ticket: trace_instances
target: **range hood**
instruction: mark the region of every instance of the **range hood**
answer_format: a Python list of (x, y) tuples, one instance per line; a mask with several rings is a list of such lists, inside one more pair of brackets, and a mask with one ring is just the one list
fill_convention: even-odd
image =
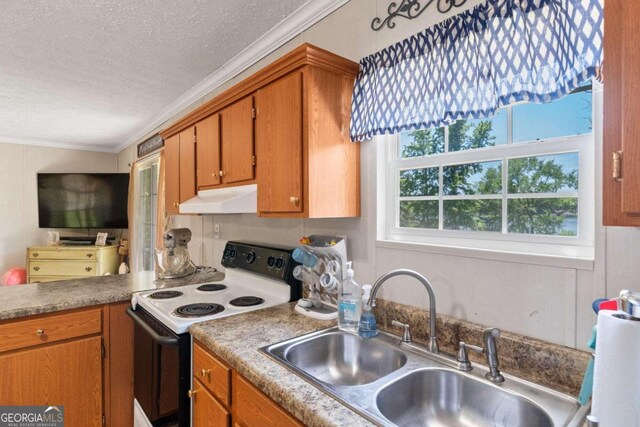
[(223, 214), (246, 213), (257, 213), (257, 184), (248, 185), (208, 190), (199, 191), (197, 196), (181, 204), (179, 208), (179, 213), (198, 214)]

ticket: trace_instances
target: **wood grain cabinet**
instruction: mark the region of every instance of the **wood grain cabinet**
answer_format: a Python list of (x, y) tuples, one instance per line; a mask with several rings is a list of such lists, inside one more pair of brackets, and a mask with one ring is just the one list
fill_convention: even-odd
[(226, 427), (230, 425), (246, 427), (277, 427), (302, 426), (303, 424), (236, 372), (203, 347), (199, 342), (194, 341), (193, 362), (193, 385), (189, 393), (193, 404), (193, 427)]
[[(197, 187), (204, 189), (253, 183), (258, 183), (258, 215), (266, 217), (298, 217), (313, 218), (354, 217), (360, 215), (360, 145), (350, 141), (349, 134), (352, 88), (359, 66), (353, 62), (308, 44), (304, 44), (216, 97), (159, 134), (166, 138), (167, 180), (176, 174), (169, 171), (182, 168), (182, 158), (176, 159), (174, 144), (176, 136), (195, 125), (197, 145)], [(177, 213), (178, 203), (175, 189), (167, 182), (167, 212)]]
[(219, 185), (240, 185), (253, 182), (254, 178), (255, 159), (254, 148), (254, 120), (255, 114), (252, 95), (236, 102), (216, 113), (196, 123), (196, 141), (197, 185), (198, 189), (209, 189)]
[(184, 202), (196, 196), (196, 145), (195, 126), (191, 126), (165, 140), (165, 212), (175, 214), (179, 213), (179, 205)]
[(100, 276), (107, 274), (117, 274), (120, 258), (117, 245), (102, 247), (96, 246), (55, 246), (31, 247), (27, 249), (27, 256), (28, 272), (27, 283), (44, 282)]
[(132, 402), (133, 398), (133, 357), (132, 352), (133, 330), (131, 320), (124, 314), (128, 302), (10, 320), (0, 321), (0, 401), (2, 405), (35, 405), (64, 407), (65, 426), (73, 427), (102, 426), (131, 426), (133, 422)]
[(605, 10), (604, 65), (604, 110), (603, 175), (603, 225), (624, 226), (640, 226), (640, 122), (637, 117), (640, 112), (640, 35), (634, 18), (640, 14), (640, 3), (621, 0), (611, 0), (606, 3)]

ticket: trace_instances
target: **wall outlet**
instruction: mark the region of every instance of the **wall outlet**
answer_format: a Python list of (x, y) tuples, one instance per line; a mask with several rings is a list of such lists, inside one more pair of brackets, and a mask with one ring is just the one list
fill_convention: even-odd
[(219, 239), (220, 237), (220, 224), (216, 224), (218, 223), (214, 224), (214, 231), (213, 235), (214, 239)]

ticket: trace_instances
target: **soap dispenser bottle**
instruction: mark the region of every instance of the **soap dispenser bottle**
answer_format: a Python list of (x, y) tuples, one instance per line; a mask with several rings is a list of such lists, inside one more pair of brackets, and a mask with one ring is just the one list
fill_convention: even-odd
[(347, 262), (346, 278), (343, 282), (338, 292), (338, 326), (340, 330), (356, 333), (358, 332), (358, 326), (361, 313), (361, 297), (360, 286), (354, 281), (354, 271), (352, 268), (352, 262)]
[(372, 286), (368, 284), (362, 286), (362, 314), (360, 319), (358, 332), (361, 337), (367, 339), (373, 338), (378, 335), (378, 329), (376, 319), (372, 311), (372, 307), (367, 303), (370, 296)]

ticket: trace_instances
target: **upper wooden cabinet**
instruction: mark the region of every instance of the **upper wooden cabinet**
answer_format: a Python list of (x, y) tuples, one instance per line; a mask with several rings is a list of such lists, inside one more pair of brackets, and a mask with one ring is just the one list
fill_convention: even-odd
[(197, 142), (196, 147), (197, 169), (197, 188), (217, 185), (221, 183), (219, 172), (221, 167), (220, 150), (220, 118), (219, 114), (214, 114), (196, 124), (196, 135)]
[(179, 133), (169, 138), (165, 142), (165, 211), (168, 213), (179, 213), (179, 204), (184, 202), (196, 196), (196, 159), (195, 126), (190, 126)]
[[(173, 137), (196, 125), (196, 142), (197, 188), (212, 188), (246, 184), (256, 182), (258, 187), (258, 215), (268, 217), (303, 217), (312, 218), (351, 217), (360, 215), (360, 145), (349, 140), (349, 126), (353, 83), (358, 70), (357, 64), (306, 43), (219, 95), (160, 133), (166, 140), (166, 156), (171, 157)], [(179, 175), (181, 197), (184, 175), (169, 174), (172, 163), (167, 159), (167, 180)], [(167, 212), (174, 214), (169, 197), (173, 189), (167, 181)], [(180, 169), (184, 160), (180, 157)]]
[(622, 226), (640, 226), (640, 121), (636, 118), (640, 112), (640, 35), (634, 18), (640, 14), (640, 3), (620, 0), (611, 0), (606, 3), (605, 10), (604, 65), (604, 122), (603, 163), (603, 225)]

